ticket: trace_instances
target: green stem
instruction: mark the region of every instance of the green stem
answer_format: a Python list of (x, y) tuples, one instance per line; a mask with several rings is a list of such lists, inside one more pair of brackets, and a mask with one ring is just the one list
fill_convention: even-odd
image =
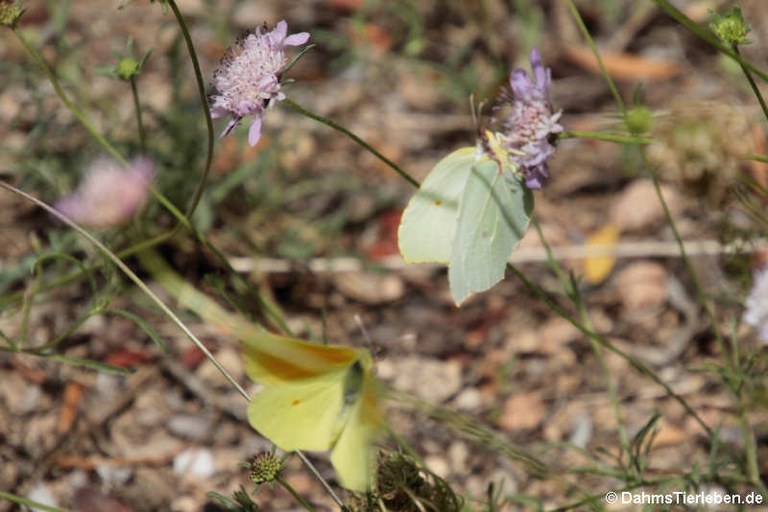
[(631, 144), (638, 144), (645, 145), (653, 143), (654, 139), (647, 137), (640, 137), (632, 135), (607, 133), (602, 132), (582, 131), (564, 131), (558, 134), (558, 139), (587, 139), (611, 142)]
[(4, 499), (13, 503), (30, 507), (33, 509), (48, 512), (70, 512), (70, 509), (64, 509), (40, 503), (33, 500), (6, 492), (0, 491), (0, 499)]
[(568, 0), (568, 5), (575, 20), (584, 38), (594, 55), (599, 67), (616, 102), (622, 112), (626, 115), (626, 108), (623, 100), (615, 83), (605, 67), (605, 66), (596, 45), (573, 0)]
[(287, 98), (283, 102), (296, 111), (305, 116), (328, 126), (342, 133), (364, 148), (392, 169), (412, 185), (417, 188), (420, 186), (419, 182), (386, 157), (362, 139), (344, 127), (334, 121), (306, 109), (300, 106), (291, 100)]
[(187, 26), (181, 13), (174, 0), (167, 0), (167, 3), (173, 12), (181, 31), (193, 66), (196, 83), (205, 118), (207, 131), (207, 152), (205, 168), (191, 199), (186, 211), (187, 217), (191, 218), (203, 194), (211, 168), (213, 156), (214, 144), (214, 132), (213, 123), (210, 112), (210, 108), (201, 70), (193, 42)]
[(142, 118), (142, 111), (140, 103), (136, 78), (132, 75), (130, 78), (130, 82), (137, 122), (138, 131), (140, 142), (140, 149), (142, 154), (146, 154), (146, 135)]
[(52, 85), (55, 91), (65, 105), (76, 117), (84, 127), (99, 143), (108, 152), (120, 163), (126, 164), (126, 160), (95, 128), (80, 110), (71, 102), (51, 68), (37, 51), (26, 39), (17, 28), (13, 28), (14, 33), (28, 52), (34, 61), (46, 76)]
[(672, 5), (666, 0), (654, 0), (657, 5), (669, 15), (695, 35), (734, 60), (760, 78), (764, 81), (768, 83), (768, 74), (758, 69), (750, 63), (746, 61), (739, 55), (729, 48), (720, 43), (716, 36), (706, 29), (688, 17), (681, 11)]
[(279, 476), (278, 475), (275, 479), (280, 485), (290, 493), (293, 498), (297, 500), (307, 511), (312, 512), (316, 512), (316, 509), (300, 496), (296, 491), (289, 483)]
[[(739, 61), (739, 64), (753, 92), (759, 103), (763, 113), (768, 121), (768, 106), (765, 101), (763, 96), (754, 79), (750, 71), (743, 63), (743, 61)], [(737, 56), (741, 57), (741, 55), (738, 46), (734, 44), (732, 47), (732, 49)]]
[(755, 155), (751, 155), (746, 159), (764, 163), (768, 163), (768, 156), (764, 155), (763, 155), (753, 154)]
[(703, 309), (716, 338), (719, 347), (723, 355), (726, 356), (728, 352), (724, 339), (714, 313), (691, 261), (685, 249), (685, 245), (666, 201), (662, 193), (660, 184), (656, 173), (648, 161), (645, 152), (641, 151), (640, 156), (642, 164), (649, 176), (653, 185), (655, 192), (664, 212), (665, 218), (679, 249), (681, 259), (691, 280), (697, 300)]

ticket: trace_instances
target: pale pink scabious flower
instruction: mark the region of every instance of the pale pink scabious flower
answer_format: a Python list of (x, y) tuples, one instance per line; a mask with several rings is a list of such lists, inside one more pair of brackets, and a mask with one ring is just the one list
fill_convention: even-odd
[(283, 100), (285, 95), (281, 90), (281, 75), (287, 64), (284, 50), (286, 46), (298, 46), (307, 42), (311, 34), (304, 32), (287, 35), (287, 23), (280, 20), (272, 31), (268, 31), (265, 25), (242, 38), (228, 50), (214, 74), (214, 85), (218, 93), (211, 97), (211, 116), (217, 118), (229, 115), (230, 120), (220, 137), (223, 137), (231, 133), (246, 115), (254, 116), (248, 131), (248, 141), (251, 146), (255, 146), (261, 135), (263, 119), (267, 109), (274, 100)]
[(760, 336), (764, 343), (768, 343), (768, 267), (764, 267), (756, 272), (754, 277), (753, 286), (745, 302), (745, 310), (743, 314), (743, 321), (748, 324), (758, 329)]
[(150, 182), (154, 173), (153, 163), (147, 158), (141, 157), (124, 166), (112, 160), (97, 160), (87, 170), (81, 183), (75, 192), (57, 201), (54, 206), (59, 211), (76, 223), (96, 228), (105, 228), (118, 226), (127, 222), (142, 208), (148, 198)]
[(530, 56), (532, 76), (523, 69), (517, 68), (510, 73), (509, 81), (512, 93), (502, 97), (498, 112), (504, 111), (503, 118), (498, 120), (501, 124), (501, 132), (496, 134), (498, 142), (510, 161), (524, 177), (526, 186), (531, 189), (540, 189), (548, 176), (547, 159), (556, 151), (550, 140), (551, 135), (562, 132), (563, 128), (558, 122), (562, 112), (554, 112), (550, 100), (551, 70), (543, 65), (537, 50), (533, 48)]

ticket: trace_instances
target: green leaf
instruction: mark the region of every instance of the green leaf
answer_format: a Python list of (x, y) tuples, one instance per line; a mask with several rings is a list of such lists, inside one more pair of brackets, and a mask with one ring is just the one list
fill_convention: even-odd
[(56, 354), (43, 356), (47, 359), (60, 362), (74, 366), (79, 366), (107, 373), (123, 376), (131, 375), (134, 371), (133, 370), (120, 367), (103, 363), (99, 361), (87, 359), (69, 357)]
[(131, 312), (123, 309), (112, 309), (108, 312), (122, 316), (132, 321), (150, 337), (150, 338), (160, 349), (166, 355), (170, 353), (166, 344), (154, 328), (142, 318)]

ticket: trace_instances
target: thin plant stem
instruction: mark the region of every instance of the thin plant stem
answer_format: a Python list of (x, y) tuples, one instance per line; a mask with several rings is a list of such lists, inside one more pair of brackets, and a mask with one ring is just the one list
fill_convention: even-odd
[[(586, 332), (595, 333), (595, 331), (577, 284), (570, 278), (555, 257), (547, 240), (538, 222), (534, 218), (532, 223), (546, 252), (549, 265), (557, 276), (563, 288), (568, 291), (569, 296), (576, 307)], [(587, 337), (600, 366), (614, 412), (616, 420), (622, 450), (622, 454), (629, 454), (629, 442), (625, 426), (622, 420), (620, 399), (604, 357), (603, 348), (593, 333)]]
[(603, 141), (630, 144), (636, 144), (645, 145), (653, 143), (653, 139), (649, 137), (640, 137), (632, 135), (606, 133), (587, 131), (564, 131), (558, 134), (558, 139), (586, 139)]
[(612, 94), (616, 103), (624, 114), (626, 110), (624, 102), (615, 83), (605, 67), (604, 63), (595, 43), (590, 34), (573, 0), (568, 0), (568, 5), (575, 20), (585, 40), (592, 51), (594, 56)]
[(99, 144), (119, 162), (125, 164), (126, 160), (104, 136), (100, 134), (82, 112), (70, 100), (52, 69), (43, 58), (15, 26), (13, 31), (33, 60), (43, 72), (46, 76), (57, 94), (65, 105), (76, 117), (88, 132), (96, 139)]
[(140, 144), (140, 149), (142, 154), (146, 154), (147, 149), (146, 144), (146, 135), (143, 123), (141, 104), (139, 100), (139, 96), (136, 78), (133, 74), (130, 78), (130, 82), (136, 117), (137, 122), (137, 126)]
[(728, 353), (727, 347), (725, 345), (722, 334), (709, 300), (705, 294), (698, 276), (686, 251), (684, 243), (667, 203), (662, 193), (660, 184), (655, 171), (647, 159), (646, 153), (640, 150), (640, 156), (642, 164), (650, 178), (659, 201), (664, 212), (665, 218), (679, 249), (682, 261), (691, 280), (692, 285), (698, 301), (704, 311), (708, 321), (713, 331), (719, 346), (724, 356)]
[(736, 399), (745, 456), (743, 461), (746, 471), (746, 476), (751, 485), (755, 486), (764, 496), (767, 494), (768, 490), (761, 478), (758, 462), (757, 447), (756, 439), (749, 422), (747, 406), (745, 404), (745, 397), (744, 380), (741, 375), (742, 362), (740, 360), (739, 339), (735, 331), (736, 323), (730, 337), (732, 358), (731, 364), (734, 374), (739, 376), (738, 385), (730, 385)]
[(348, 510), (343, 501), (330, 486), (314, 465), (301, 450), (296, 450), (294, 452), (304, 464), (321, 484), (326, 492), (327, 492), (338, 506), (344, 510)]
[[(739, 60), (739, 64), (753, 92), (759, 103), (764, 116), (765, 116), (768, 121), (768, 106), (750, 71), (744, 64), (743, 61)], [(737, 56), (741, 57), (740, 50), (736, 44), (733, 44), (732, 49)]]
[(659, 386), (663, 388), (665, 392), (682, 406), (686, 413), (690, 415), (709, 437), (713, 436), (713, 431), (693, 408), (663, 380), (652, 370), (632, 356), (618, 348), (605, 337), (588, 329), (574, 318), (543, 289), (529, 280), (525, 275), (512, 264), (507, 264), (507, 268), (519, 278), (528, 289), (547, 304), (549, 308), (562, 318), (567, 321), (585, 335), (592, 337), (603, 346), (627, 361), (637, 370), (648, 377)]
[(195, 79), (206, 123), (207, 135), (207, 153), (205, 165), (203, 173), (194, 192), (186, 211), (187, 217), (191, 218), (201, 198), (205, 188), (212, 164), (214, 144), (214, 134), (213, 123), (210, 112), (210, 108), (201, 70), (194, 45), (185, 21), (175, 1), (176, 0), (167, 0), (167, 3), (173, 12), (181, 31), (193, 66)]
[(278, 476), (274, 479), (295, 498), (307, 511), (312, 512), (316, 512), (316, 509), (298, 494), (294, 488), (285, 480), (282, 477)]
[(4, 499), (16, 504), (26, 506), (32, 509), (47, 512), (70, 512), (70, 510), (48, 505), (23, 497), (6, 492), (0, 490), (0, 498)]
[[(705, 312), (708, 321), (713, 330), (724, 355), (728, 353), (724, 348), (723, 338), (713, 312), (705, 295), (691, 261), (686, 252), (684, 244), (662, 192), (656, 174), (650, 165), (645, 154), (641, 150), (640, 154), (643, 165), (652, 182), (658, 199), (663, 209), (667, 223), (679, 248), (680, 255), (687, 272), (690, 277), (698, 300)], [(592, 49), (616, 101), (624, 116), (626, 116), (626, 107), (620, 96), (613, 80), (607, 72), (601, 60), (595, 44), (575, 5), (572, 0), (568, 0), (571, 11), (579, 26), (586, 41)], [(658, 4), (672, 15), (672, 10), (677, 10), (664, 0), (655, 0)], [(694, 416), (710, 437), (712, 436), (712, 430), (696, 415)], [(653, 378), (671, 393), (671, 388), (658, 378), (655, 373), (651, 372)], [(675, 398), (682, 403), (689, 413), (693, 411), (687, 403), (682, 398), (675, 394)], [(608, 343), (612, 350), (618, 350), (605, 339), (603, 344)], [(678, 13), (685, 19), (693, 23), (684, 14)], [(733, 55), (738, 61), (745, 62), (737, 55)], [(688, 24), (684, 23), (689, 29), (694, 30)], [(715, 44), (718, 48), (722, 48), (720, 44)], [(750, 68), (753, 72), (757, 73), (754, 69)], [(729, 51), (730, 56), (734, 53)], [(634, 360), (629, 361), (635, 364)]]
[[(616, 388), (606, 363), (601, 347), (605, 343), (610, 343), (605, 339), (597, 336), (593, 328), (576, 283), (569, 282), (561, 283), (571, 289), (571, 299), (579, 312), (584, 328), (594, 352), (598, 360), (614, 411), (623, 454), (629, 455), (629, 442), (621, 414), (621, 406)], [(568, 6), (587, 44), (591, 49), (614, 100), (625, 118), (627, 114), (626, 106), (615, 82), (607, 71), (599, 51), (573, 0), (568, 0)], [(640, 143), (637, 136), (617, 136), (606, 133), (607, 137), (598, 139), (626, 143)], [(559, 263), (550, 255), (553, 265), (559, 268)], [(544, 240), (543, 233), (538, 229), (540, 239)], [(654, 373), (653, 378), (661, 382), (661, 379)], [(559, 274), (562, 282), (562, 270)]]
[[(29, 342), (28, 336), (33, 302), (34, 298), (38, 291), (38, 287), (40, 278), (40, 273), (39, 269), (36, 269), (34, 279), (32, 283), (24, 292), (22, 306), (22, 315), (18, 338), (23, 346), (27, 345)], [(15, 343), (13, 348), (18, 349), (19, 345)]]
[(378, 151), (369, 144), (352, 132), (334, 121), (306, 109), (297, 104), (290, 99), (286, 98), (283, 102), (296, 111), (305, 116), (328, 126), (340, 132), (348, 137), (368, 151), (392, 169), (403, 178), (416, 188), (420, 186), (419, 182), (402, 169), (396, 164)]

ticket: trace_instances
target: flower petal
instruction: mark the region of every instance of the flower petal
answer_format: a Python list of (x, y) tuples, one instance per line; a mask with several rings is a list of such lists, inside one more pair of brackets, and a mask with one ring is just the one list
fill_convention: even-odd
[(535, 79), (536, 84), (546, 95), (549, 91), (549, 69), (544, 67), (537, 49), (534, 46), (531, 50), (530, 60), (531, 64), (531, 69)]
[(284, 20), (280, 20), (276, 25), (272, 32), (267, 34), (269, 38), (270, 43), (274, 46), (278, 48), (282, 49), (285, 40), (287, 35), (287, 22)]
[(535, 86), (527, 72), (523, 69), (517, 68), (510, 73), (510, 79), (509, 81), (514, 95), (516, 99), (518, 98), (524, 100), (528, 98)]
[(305, 44), (310, 38), (310, 33), (306, 32), (302, 32), (293, 34), (284, 39), (283, 46), (297, 46)]
[(257, 144), (259, 140), (261, 135), (262, 127), (263, 114), (259, 115), (255, 115), (251, 124), (249, 128), (248, 137), (248, 141), (249, 145), (253, 147)]

